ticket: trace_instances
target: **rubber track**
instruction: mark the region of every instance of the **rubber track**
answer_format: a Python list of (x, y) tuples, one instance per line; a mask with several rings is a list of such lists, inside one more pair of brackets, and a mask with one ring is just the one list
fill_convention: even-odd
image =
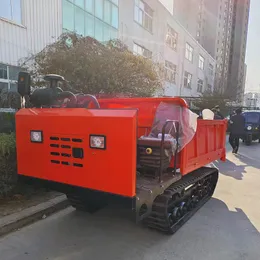
[[(213, 168), (202, 168), (199, 170), (189, 174), (179, 181), (173, 184), (166, 189), (163, 194), (159, 195), (155, 200), (153, 204), (152, 211), (149, 217), (144, 220), (144, 224), (149, 227), (160, 231), (169, 234), (173, 234), (194, 215), (212, 196), (214, 192), (218, 178), (218, 171)], [(168, 215), (168, 209), (174, 202), (172, 198), (175, 196), (182, 196), (178, 197), (178, 201), (185, 197), (185, 188), (193, 184), (197, 184), (201, 180), (209, 178), (212, 175), (211, 182), (211, 192), (206, 196), (201, 199), (196, 205), (196, 207), (189, 211), (176, 222), (171, 226)]]

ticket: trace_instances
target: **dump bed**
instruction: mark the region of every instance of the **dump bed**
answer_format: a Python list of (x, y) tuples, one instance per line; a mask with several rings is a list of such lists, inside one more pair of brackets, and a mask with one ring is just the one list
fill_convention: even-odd
[[(187, 145), (185, 145), (178, 155), (177, 168), (180, 168), (181, 173), (184, 175), (210, 163), (216, 160), (225, 160), (226, 152), (225, 146), (226, 142), (226, 136), (227, 120), (203, 120), (197, 119), (197, 129), (195, 134), (191, 141), (189, 141)], [(123, 109), (138, 108), (138, 137), (148, 134), (151, 130), (157, 110), (161, 103), (166, 103), (178, 106), (184, 109), (188, 109), (188, 106), (185, 100), (180, 98), (119, 98), (115, 99), (99, 99), (102, 108), (117, 109)], [(171, 166), (174, 166), (174, 157), (172, 160)]]
[(197, 130), (195, 135), (191, 141), (184, 147), (180, 154), (180, 169), (182, 174), (184, 175), (194, 170), (211, 163), (216, 160), (220, 160), (225, 161), (226, 153), (225, 144), (226, 146), (226, 136), (227, 120), (198, 120)]

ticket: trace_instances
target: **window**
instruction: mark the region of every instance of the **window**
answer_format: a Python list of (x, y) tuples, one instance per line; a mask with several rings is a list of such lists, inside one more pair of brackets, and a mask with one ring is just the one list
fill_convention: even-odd
[(111, 3), (107, 0), (105, 0), (104, 5), (104, 11), (105, 9), (104, 16), (104, 21), (109, 24), (111, 23)]
[(92, 15), (88, 15), (88, 13), (85, 17), (85, 36), (95, 37), (94, 36), (94, 17)]
[(193, 47), (191, 47), (187, 42), (186, 45), (185, 58), (191, 62), (193, 61), (193, 49), (194, 51)]
[(93, 13), (94, 5), (93, 1), (95, 0), (85, 0), (85, 10), (90, 13)]
[(75, 5), (76, 5), (84, 9), (84, 0), (74, 0)]
[(95, 2), (95, 16), (100, 19), (103, 19), (103, 0), (97, 0), (93, 1)]
[(116, 28), (118, 28), (118, 22), (119, 18), (118, 11), (118, 7), (111, 2), (112, 1), (104, 0), (104, 20), (107, 24), (111, 25)]
[(21, 23), (21, 0), (3, 0), (5, 1), (1, 1), (0, 13), (0, 17), (2, 17), (13, 21), (19, 23)]
[(199, 68), (202, 70), (204, 70), (205, 60), (203, 56), (199, 55)]
[(191, 89), (192, 79), (192, 74), (191, 74), (186, 71), (185, 70), (184, 79), (184, 87)]
[(119, 0), (111, 0), (114, 4), (118, 6)]
[(213, 73), (214, 67), (213, 66), (210, 62), (209, 67), (209, 75), (211, 75), (212, 77)]
[(3, 90), (8, 90), (8, 83), (6, 83), (0, 82), (0, 92)]
[(114, 29), (118, 29), (118, 1), (112, 0), (63, 0), (63, 31), (74, 31), (80, 35), (95, 37), (97, 40), (102, 41), (105, 39), (109, 40), (108, 37), (113, 37), (113, 39), (117, 38), (118, 31)]
[(199, 79), (198, 78), (197, 87), (197, 92), (202, 93), (203, 91), (203, 80)]
[(9, 78), (10, 80), (14, 80), (17, 81), (18, 79), (18, 75), (21, 70), (22, 70), (21, 67), (11, 66), (9, 66)]
[(172, 63), (168, 61), (165, 61), (165, 80), (171, 83), (176, 83), (176, 76), (177, 66)]
[(135, 0), (135, 6), (134, 17), (135, 21), (139, 23), (141, 25), (146, 29), (151, 32), (152, 32), (153, 15), (153, 11), (148, 4), (144, 2), (141, 0)]
[(112, 6), (112, 18), (111, 25), (116, 28), (118, 28), (119, 18), (119, 13), (118, 15), (119, 10), (118, 12), (118, 7), (117, 7), (113, 5)]
[(171, 48), (176, 51), (177, 50), (178, 34), (175, 30), (168, 25), (167, 26), (167, 31), (166, 40), (166, 44)]
[(85, 32), (84, 31), (84, 18), (85, 14), (84, 10), (80, 9), (82, 8), (75, 7), (75, 32), (78, 34), (83, 36)]
[(103, 24), (100, 20), (96, 19), (95, 20), (95, 38), (99, 41), (103, 41)]
[(10, 86), (10, 91), (15, 92), (17, 92), (17, 84), (15, 84), (11, 83)]
[[(22, 71), (21, 67), (16, 66), (12, 66), (0, 63), (0, 93), (2, 89), (7, 89), (14, 91), (16, 88), (18, 77), (19, 72)], [(1, 82), (1, 79), (5, 80), (5, 82)]]
[(7, 66), (3, 65), (0, 65), (0, 79), (8, 79), (7, 74)]
[(143, 56), (143, 57), (151, 59), (152, 57), (152, 52), (142, 46), (139, 45), (135, 43), (134, 44), (133, 50), (134, 54)]
[(65, 0), (64, 2), (63, 0), (63, 28), (70, 31), (74, 31), (74, 5), (71, 3)]

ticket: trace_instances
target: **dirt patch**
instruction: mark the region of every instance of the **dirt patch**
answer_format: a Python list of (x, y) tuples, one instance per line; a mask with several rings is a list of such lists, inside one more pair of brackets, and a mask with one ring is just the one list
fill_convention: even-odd
[(29, 189), (25, 192), (16, 194), (5, 198), (1, 197), (0, 198), (0, 218), (11, 214), (19, 212), (25, 209), (30, 207), (35, 206), (46, 201), (61, 195), (61, 193), (50, 191), (44, 190), (46, 189), (36, 190)]

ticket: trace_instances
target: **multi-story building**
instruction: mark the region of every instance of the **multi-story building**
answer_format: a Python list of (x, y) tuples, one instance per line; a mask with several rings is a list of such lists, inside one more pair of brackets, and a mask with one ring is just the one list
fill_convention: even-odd
[(250, 0), (184, 0), (174, 0), (174, 14), (184, 26), (197, 40), (216, 60), (215, 88), (225, 93), (232, 98), (242, 101), (242, 95), (244, 90), (245, 72), (244, 64), (245, 60), (246, 45)]
[[(0, 88), (5, 87), (11, 89), (15, 88), (15, 82), (19, 69), (19, 60), (40, 51), (47, 45), (54, 42), (64, 31), (73, 31), (84, 36), (91, 36), (102, 42), (115, 38), (121, 39), (135, 54), (141, 55), (165, 65), (165, 72), (163, 77), (165, 89), (164, 95), (171, 96), (197, 96), (205, 90), (212, 90), (214, 82), (214, 74), (215, 60), (172, 15), (159, 0), (43, 0), (19, 0), (13, 1), (7, 0), (10, 13), (0, 12), (0, 64)], [(10, 72), (16, 68), (16, 73), (12, 78)], [(1, 67), (4, 72), (1, 75)]]
[[(202, 92), (206, 90), (212, 90), (214, 82), (214, 71), (215, 61), (192, 36), (172, 15), (158, 0), (141, 1), (125, 0), (120, 2), (120, 39), (137, 53), (142, 53), (148, 57), (152, 57), (153, 60), (161, 63), (165, 63), (165, 95), (170, 96), (197, 96)], [(133, 9), (133, 3), (135, 6)]]
[(249, 92), (244, 94), (244, 106), (247, 107), (256, 108), (260, 108), (260, 93), (254, 92)]
[(234, 0), (233, 22), (232, 25), (231, 50), (230, 56), (229, 75), (229, 80), (227, 88), (228, 92), (229, 93), (235, 96), (239, 103), (243, 102), (243, 97), (245, 89), (246, 70), (247, 68), (245, 63), (246, 47), (247, 43), (248, 25), (250, 6), (250, 0)]

